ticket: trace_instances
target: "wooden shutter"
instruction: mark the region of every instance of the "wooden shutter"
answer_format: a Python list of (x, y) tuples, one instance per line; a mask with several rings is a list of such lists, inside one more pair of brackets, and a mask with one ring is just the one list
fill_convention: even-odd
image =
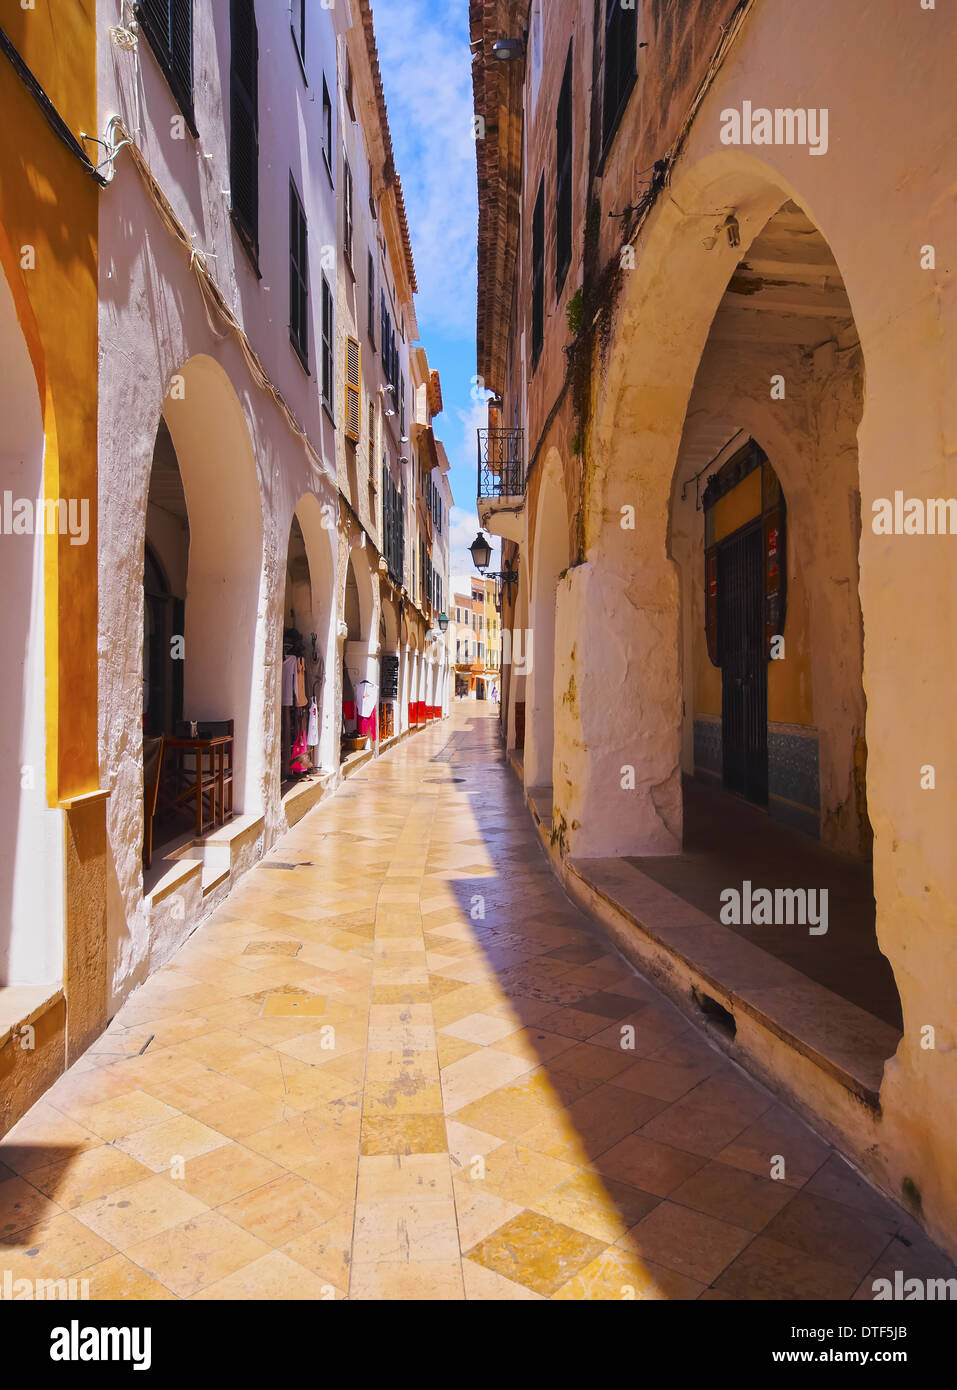
[(193, 83), (192, 0), (173, 0), (169, 7), (170, 15), (170, 42), (171, 64), (179, 82), (192, 99)]
[(572, 111), (572, 41), (569, 45), (556, 118), (556, 293), (560, 293), (571, 261), (572, 249), (572, 152), (573, 134)]
[(290, 177), (290, 209), (289, 213), (290, 261), (290, 337), (304, 365), (308, 365), (308, 334), (307, 329), (308, 273), (307, 225), (304, 211), (294, 183)]
[(254, 252), (258, 252), (258, 40), (253, 0), (231, 0), (230, 139), (230, 173), (232, 210), (235, 219)]
[(332, 293), (327, 280), (323, 275), (322, 287), (322, 394), (330, 413), (334, 408), (334, 356), (333, 352), (334, 334)]
[(345, 424), (346, 437), (357, 444), (360, 436), (361, 420), (360, 387), (361, 375), (361, 348), (357, 340), (347, 336), (346, 343)]
[(353, 256), (353, 185), (351, 169), (347, 160), (344, 160), (343, 177), (343, 237), (344, 251), (351, 267)]
[(186, 118), (192, 134), (197, 136), (193, 108), (193, 81), (192, 0), (139, 0), (134, 12), (152, 49), (165, 73), (171, 89)]
[(543, 348), (544, 331), (544, 173), (541, 178), (533, 214), (532, 237), (532, 317), (531, 332), (533, 369)]

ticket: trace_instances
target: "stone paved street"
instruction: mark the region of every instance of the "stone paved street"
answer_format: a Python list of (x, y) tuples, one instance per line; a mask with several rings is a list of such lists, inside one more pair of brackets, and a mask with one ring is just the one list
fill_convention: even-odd
[[(562, 894), (547, 865), (498, 741), (496, 711), (465, 702), (445, 721), (364, 767), (281, 841), (169, 962), (132, 996), (105, 1034), (0, 1144), (0, 1265), (18, 1277), (89, 1277), (93, 1298), (613, 1299), (870, 1298), (873, 1279), (901, 1270), (928, 1278), (953, 1272), (907, 1217), (873, 1191), (790, 1111), (738, 1070), (610, 948)], [(769, 1179), (774, 1154), (785, 1157), (785, 1180)], [(635, 1048), (622, 1048), (623, 1029), (634, 1028)]]

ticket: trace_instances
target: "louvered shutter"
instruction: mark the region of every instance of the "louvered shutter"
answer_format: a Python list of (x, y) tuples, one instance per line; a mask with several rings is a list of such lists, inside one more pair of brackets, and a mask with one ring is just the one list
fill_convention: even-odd
[(290, 298), (290, 338), (304, 366), (308, 366), (308, 333), (307, 329), (308, 291), (308, 261), (307, 232), (305, 214), (294, 182), (290, 178), (289, 229)]
[(169, 7), (170, 19), (170, 43), (171, 63), (174, 71), (183, 88), (192, 98), (193, 82), (193, 48), (192, 37), (193, 29), (192, 0), (171, 0)]
[(556, 117), (556, 293), (560, 293), (571, 261), (572, 247), (572, 144), (573, 138), (572, 115), (572, 44), (570, 40)]
[(193, 109), (193, 77), (192, 0), (139, 0), (135, 10), (136, 18), (167, 77), (171, 89), (186, 118), (191, 132), (197, 134)]
[(258, 251), (258, 39), (253, 0), (231, 0), (231, 122), (230, 143), (231, 197), (233, 214), (254, 251)]
[(360, 413), (361, 351), (358, 340), (347, 336), (346, 347), (345, 429), (347, 438), (355, 443), (359, 442), (361, 417)]

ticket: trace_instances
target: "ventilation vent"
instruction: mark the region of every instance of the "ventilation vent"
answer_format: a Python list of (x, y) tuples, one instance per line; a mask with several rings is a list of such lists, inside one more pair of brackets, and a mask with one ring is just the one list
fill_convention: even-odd
[(708, 1022), (715, 1026), (728, 1037), (732, 1038), (736, 1037), (736, 1024), (733, 1014), (715, 999), (693, 987), (692, 995), (696, 1004)]

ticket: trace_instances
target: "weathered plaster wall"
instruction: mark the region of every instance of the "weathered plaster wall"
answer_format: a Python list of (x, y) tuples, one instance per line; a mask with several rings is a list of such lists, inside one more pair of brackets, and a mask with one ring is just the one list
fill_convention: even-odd
[[(112, 46), (105, 22), (99, 27), (100, 129), (119, 110), (184, 227), (210, 259), (211, 274), (242, 323), (263, 364), (326, 463), (317, 467), (268, 395), (254, 383), (237, 342), (212, 326), (186, 256), (163, 224), (127, 153), (119, 153), (114, 180), (101, 196), (99, 460), (100, 464), (100, 773), (111, 794), (108, 805), (110, 978), (113, 1007), (176, 947), (195, 922), (194, 904), (184, 913), (151, 909), (143, 898), (141, 716), (143, 542), (153, 446), (161, 413), (167, 418), (182, 474), (191, 530), (186, 628), (187, 716), (236, 719), (236, 810), (264, 821), (252, 843), (267, 846), (286, 825), (279, 797), (280, 671), (286, 560), (292, 516), (308, 497), (316, 504), (309, 533), (323, 595), (317, 617), (331, 614), (337, 582), (332, 550), (320, 533), (336, 524), (333, 428), (288, 338), (288, 239), (285, 218), (262, 218), (258, 277), (230, 222), (228, 120), (229, 10), (203, 2), (193, 7), (198, 139), (175, 137), (176, 104), (145, 40), (137, 58)], [(315, 138), (304, 138), (316, 119), (312, 93), (324, 70), (336, 74), (333, 16), (317, 10), (307, 57), (308, 87), (300, 71), (284, 5), (257, 8), (260, 32), (260, 111), (267, 118), (271, 144), (260, 155), (260, 206), (286, 208), (291, 169), (307, 207), (312, 293), (320, 284), (322, 246), (336, 243), (335, 197)], [(332, 755), (334, 699), (324, 700), (324, 759)], [(315, 312), (310, 313), (310, 359), (316, 361)], [(332, 624), (326, 616), (324, 636), (328, 655)], [(328, 678), (335, 681), (335, 660), (327, 660)]]
[[(660, 850), (679, 834), (680, 699), (678, 593), (666, 543), (671, 483), (693, 379), (716, 305), (740, 251), (703, 247), (698, 209), (736, 210), (744, 249), (784, 197), (795, 200), (821, 229), (842, 271), (861, 341), (866, 386), (858, 438), (862, 513), (860, 573), (868, 747), (867, 798), (874, 830), (878, 941), (894, 967), (904, 1012), (904, 1040), (884, 1071), (879, 1151), (870, 1155), (894, 1193), (919, 1191), (923, 1216), (932, 1232), (953, 1246), (957, 1227), (957, 1069), (952, 1001), (957, 969), (953, 828), (957, 807), (953, 782), (939, 775), (957, 756), (953, 722), (941, 694), (955, 683), (951, 611), (954, 539), (874, 535), (868, 524), (873, 499), (892, 495), (950, 496), (957, 405), (946, 383), (957, 337), (952, 281), (942, 250), (955, 235), (949, 115), (952, 79), (944, 55), (955, 39), (952, 15), (882, 4), (861, 11), (812, 0), (799, 8), (770, 0), (754, 9), (739, 43), (703, 103), (666, 197), (660, 199), (639, 239), (637, 269), (626, 276), (611, 349), (595, 375), (595, 423), (588, 443), (587, 558), (559, 588), (557, 630), (581, 697), (577, 718), (556, 711), (556, 733), (569, 767), (555, 800), (567, 820), (572, 853), (609, 854)], [(828, 155), (816, 158), (797, 145), (733, 151), (719, 144), (720, 113), (747, 100), (829, 109), (831, 139)], [(613, 727), (591, 717), (599, 691), (610, 685), (623, 693)], [(802, 535), (800, 479), (782, 463), (781, 474)], [(637, 794), (618, 791), (618, 766), (630, 760), (639, 766)], [(636, 530), (620, 531), (620, 507), (637, 508)], [(921, 247), (937, 246), (938, 269), (921, 268)], [(936, 790), (921, 788), (921, 767), (937, 766)], [(833, 525), (853, 528), (851, 498)], [(935, 1047), (921, 1047), (921, 1027), (935, 1028)], [(809, 383), (808, 406), (828, 416)], [(919, 136), (906, 113), (920, 113)], [(776, 464), (783, 451), (764, 441)], [(811, 629), (819, 628), (809, 592)]]

